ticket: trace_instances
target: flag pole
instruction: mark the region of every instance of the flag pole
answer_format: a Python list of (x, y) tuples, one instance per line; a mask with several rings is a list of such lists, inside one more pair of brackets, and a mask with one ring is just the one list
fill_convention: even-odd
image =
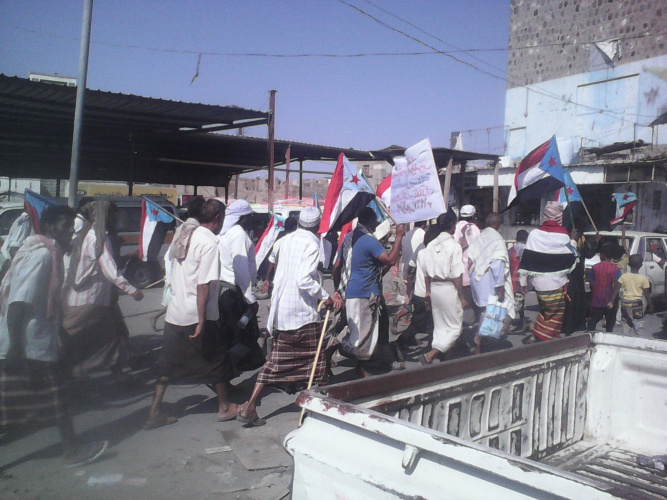
[(598, 232), (598, 228), (596, 226), (588, 209), (582, 197), (582, 204), (584, 208), (595, 231), (596, 232)]
[(572, 208), (570, 204), (569, 197), (567, 191), (567, 184), (562, 187), (566, 199), (567, 205), (570, 209), (569, 212), (572, 224), (572, 229), (576, 229), (572, 212)]
[(398, 224), (395, 220), (390, 214), (389, 210), (386, 206), (381, 198), (376, 195), (375, 200), (376, 198), (376, 201), (385, 212), (390, 220), (391, 220), (393, 224), (397, 226)]
[(157, 209), (176, 220), (182, 224), (184, 224), (184, 221), (173, 214), (166, 210), (157, 203), (154, 201), (148, 198), (144, 195), (141, 195), (141, 198), (151, 203), (157, 207)]

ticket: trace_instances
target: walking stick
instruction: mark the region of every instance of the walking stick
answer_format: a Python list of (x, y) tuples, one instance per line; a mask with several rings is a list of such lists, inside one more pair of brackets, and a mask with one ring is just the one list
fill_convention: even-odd
[[(308, 384), (307, 386), (307, 390), (311, 388), (314, 377), (315, 372), (320, 354), (324, 338), (326, 331), (328, 321), (331, 310), (327, 309), (325, 318), (316, 353)], [(302, 409), (299, 420), (298, 427), (302, 425), (305, 413), (305, 408)], [(324, 303), (322, 301), (318, 307), (318, 312)]]
[(164, 281), (165, 281), (165, 279), (164, 277), (150, 284), (145, 287), (144, 288), (144, 289), (148, 289), (153, 287), (159, 284)]

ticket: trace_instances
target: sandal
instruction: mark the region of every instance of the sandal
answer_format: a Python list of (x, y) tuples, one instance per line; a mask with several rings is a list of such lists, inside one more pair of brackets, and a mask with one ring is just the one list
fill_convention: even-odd
[(248, 418), (240, 414), (236, 415), (236, 420), (241, 422), (252, 427), (262, 426), (266, 424), (266, 420), (260, 418), (256, 412)]
[(237, 405), (233, 405), (236, 406), (236, 411), (230, 415), (229, 415), (225, 417), (221, 417), (218, 413), (217, 421), (220, 422), (225, 422), (235, 420), (241, 410), (241, 406)]
[(178, 420), (177, 418), (171, 417), (161, 414), (152, 419), (147, 420), (144, 424), (143, 427), (144, 430), (150, 430), (165, 426), (170, 425), (177, 422)]

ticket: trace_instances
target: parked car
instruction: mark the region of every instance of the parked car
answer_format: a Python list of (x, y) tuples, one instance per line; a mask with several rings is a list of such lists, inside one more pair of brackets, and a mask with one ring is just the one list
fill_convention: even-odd
[(24, 203), (13, 201), (11, 202), (0, 202), (0, 246), (1, 246), (8, 234), (13, 223), (24, 210)]
[[(667, 234), (632, 231), (626, 231), (626, 241), (629, 251), (629, 255), (638, 254), (642, 255), (644, 262), (639, 272), (647, 276), (651, 285), (651, 295), (654, 296), (660, 295), (665, 293), (667, 251)], [(601, 243), (612, 242), (621, 245), (622, 235), (620, 231), (600, 231), (602, 238)], [(587, 270), (599, 262), (599, 255), (590, 259), (586, 259), (585, 266)], [(587, 239), (591, 239), (595, 237), (595, 233), (588, 231), (585, 235)]]

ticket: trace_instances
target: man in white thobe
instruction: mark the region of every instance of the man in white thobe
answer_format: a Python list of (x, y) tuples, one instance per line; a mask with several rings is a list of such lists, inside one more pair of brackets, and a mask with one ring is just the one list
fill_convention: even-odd
[(237, 200), (227, 207), (224, 225), (218, 238), (220, 258), (220, 295), (219, 300), (220, 328), (223, 339), (229, 350), (230, 358), (239, 371), (259, 368), (265, 360), (257, 341), (260, 335), (257, 319), (258, 303), (253, 290), (253, 286), (257, 276), (254, 246), (249, 236), (251, 217), (254, 212), (245, 200)]

